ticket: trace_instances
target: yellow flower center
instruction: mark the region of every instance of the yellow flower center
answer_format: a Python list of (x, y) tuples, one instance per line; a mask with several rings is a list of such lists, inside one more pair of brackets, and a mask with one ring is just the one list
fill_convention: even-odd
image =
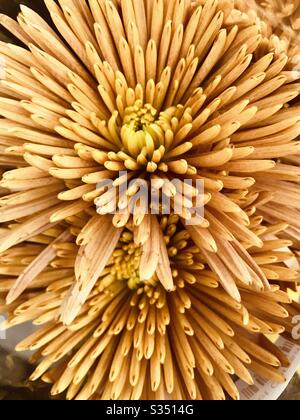
[[(167, 108), (165, 111), (160, 112), (149, 104), (145, 104), (139, 99), (125, 109), (122, 113), (116, 111), (112, 116), (110, 122), (111, 126), (114, 126), (120, 140), (120, 152), (108, 152), (108, 161), (105, 165), (107, 169), (113, 170), (123, 165), (127, 170), (138, 171), (145, 170), (149, 173), (153, 173), (157, 171), (168, 172), (169, 167), (174, 159), (171, 149), (174, 145), (174, 139), (176, 134), (181, 127), (179, 122), (182, 111), (180, 106)], [(186, 161), (184, 164), (184, 173), (188, 169)]]
[[(140, 287), (144, 287), (147, 282), (147, 286), (156, 286), (158, 282), (158, 279), (156, 275), (146, 282), (142, 281), (139, 274), (140, 260), (142, 253), (142, 248), (133, 242), (131, 233), (128, 232), (123, 235), (118, 248), (113, 253), (107, 272), (101, 281), (100, 286), (101, 289), (109, 289), (109, 286), (117, 281), (120, 282), (127, 282), (128, 289), (135, 290)], [(122, 245), (121, 241), (126, 243)]]

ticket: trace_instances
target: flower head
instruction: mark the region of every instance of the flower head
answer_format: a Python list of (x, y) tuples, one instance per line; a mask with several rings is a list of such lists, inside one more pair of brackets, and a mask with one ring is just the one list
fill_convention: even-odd
[[(276, 369), (287, 361), (284, 356), (263, 334), (281, 333), (290, 322), (289, 304), (291, 299), (274, 284), (269, 292), (253, 289), (252, 285), (239, 284), (242, 304), (231, 298), (220, 286), (218, 276), (206, 267), (204, 257), (176, 216), (161, 218), (160, 224), (167, 246), (175, 286), (173, 292), (166, 292), (154, 274), (147, 282), (141, 281), (139, 274), (140, 261), (143, 257), (141, 248), (135, 243), (132, 228), (128, 227), (122, 234), (110, 260), (102, 273), (75, 321), (67, 326), (58, 321), (59, 309), (74, 279), (72, 270), (76, 245), (69, 242), (58, 242), (54, 247), (56, 255), (48, 269), (37, 278), (28, 292), (7, 308), (10, 315), (6, 324), (7, 329), (31, 319), (40, 328), (16, 347), (18, 351), (30, 350), (36, 352), (32, 359), (39, 364), (30, 379), (35, 380), (41, 377), (45, 381), (52, 384), (52, 395), (67, 391), (67, 398), (88, 399), (92, 398), (115, 399), (162, 399), (166, 398), (179, 399), (224, 399), (226, 395), (238, 400), (239, 393), (232, 376), (234, 373), (249, 384), (253, 383), (251, 372), (255, 372), (279, 383), (285, 379)], [(264, 240), (264, 250), (253, 249), (252, 255), (269, 277), (289, 282), (299, 278), (299, 274), (284, 267), (283, 262), (294, 255), (289, 252), (271, 250), (288, 243), (278, 240), (276, 245)], [(22, 264), (26, 264), (25, 252), (29, 255), (39, 253), (37, 245), (10, 251), (2, 258), (12, 262), (22, 254)], [(271, 234), (279, 233), (284, 226), (278, 225), (271, 228), (259, 227), (266, 238)], [(1, 291), (5, 292), (14, 283), (10, 281), (2, 281)]]

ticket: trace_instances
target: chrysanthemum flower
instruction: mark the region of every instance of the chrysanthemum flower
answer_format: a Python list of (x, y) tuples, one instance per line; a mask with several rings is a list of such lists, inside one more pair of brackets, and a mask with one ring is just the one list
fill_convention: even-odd
[(289, 32), (295, 31), (299, 31), (300, 27), (300, 4), (299, 0), (287, 0), (283, 1), (271, 0), (250, 0), (250, 7), (254, 5), (259, 8), (259, 12), (268, 20), (275, 26), (279, 26), (281, 30), (285, 29)]
[[(225, 398), (224, 392), (237, 399), (238, 392), (230, 375), (235, 374), (251, 384), (249, 369), (271, 380), (284, 380), (276, 368), (287, 361), (263, 334), (290, 332), (290, 317), (296, 309), (277, 283), (299, 282), (299, 273), (285, 264), (294, 256), (289, 249), (292, 242), (279, 236), (287, 227), (280, 217), (263, 224), (266, 209), (292, 198), (284, 186), (294, 167), (278, 161), (300, 153), (300, 124), (298, 107), (289, 107), (300, 91), (299, 73), (290, 68), (291, 58), (277, 36), (270, 36), (264, 23), (254, 14), (244, 12), (238, 0), (127, 0), (117, 1), (45, 0), (57, 32), (33, 11), (23, 6), (17, 22), (1, 15), (1, 21), (26, 47), (0, 43), (0, 51), (5, 67), (0, 86), (0, 104), (1, 164), (12, 169), (4, 173), (0, 186), (10, 192), (0, 199), (2, 230), (0, 249), (1, 291), (7, 294), (3, 307), (10, 315), (7, 327), (30, 320), (46, 325), (20, 345), (19, 349), (38, 349), (35, 360), (43, 359), (32, 376), (54, 383), (53, 394), (69, 389), (69, 398)], [(153, 208), (131, 204), (141, 187), (141, 179), (171, 201), (172, 210), (164, 217), (162, 207)], [(187, 180), (204, 182), (204, 214), (191, 224), (192, 208), (201, 192), (190, 185), (181, 211), (176, 215), (177, 204), (183, 202), (182, 183)], [(272, 191), (279, 170), (280, 187), (274, 201)], [(100, 188), (99, 183), (109, 178), (115, 189)], [(127, 181), (133, 181), (122, 196), (120, 192)], [(119, 198), (116, 208), (114, 200), (116, 193)], [(177, 188), (171, 181), (179, 178)]]
[[(238, 400), (239, 395), (232, 374), (252, 385), (251, 372), (255, 372), (263, 377), (276, 382), (284, 382), (284, 377), (277, 370), (279, 366), (288, 364), (286, 358), (263, 334), (278, 334), (291, 328), (290, 317), (299, 307), (290, 305), (290, 298), (274, 284), (268, 292), (257, 292), (251, 286), (240, 283), (240, 289), (243, 300), (240, 304), (220, 288), (217, 275), (207, 269), (203, 255), (195, 245), (187, 231), (181, 227), (178, 215), (161, 218), (160, 226), (166, 241), (176, 288), (172, 293), (167, 294), (155, 275), (147, 282), (142, 282), (139, 275), (140, 262), (143, 258), (140, 246), (135, 243), (132, 227), (128, 226), (122, 235), (110, 260), (76, 320), (68, 327), (57, 321), (60, 306), (63, 302), (69, 287), (74, 281), (73, 267), (75, 262), (76, 245), (68, 241), (53, 245), (56, 255), (48, 269), (35, 280), (28, 292), (6, 308), (10, 315), (6, 324), (8, 328), (30, 320), (42, 328), (18, 345), (18, 351), (30, 350), (36, 352), (31, 360), (39, 363), (31, 378), (35, 380), (41, 377), (45, 381), (53, 384), (53, 396), (67, 390), (67, 398), (87, 399), (92, 398), (115, 399), (165, 399), (224, 399), (226, 395)], [(299, 278), (299, 274), (285, 268), (283, 262), (293, 257), (292, 253), (272, 250), (288, 245), (284, 240), (274, 242), (263, 239), (273, 234), (279, 233), (285, 225), (279, 225), (268, 228), (258, 225), (264, 244), (262, 249), (252, 249), (252, 256), (270, 280), (279, 278), (287, 282)], [(11, 264), (21, 261), (15, 268), (15, 275), (23, 271), (23, 267), (38, 254), (41, 245), (28, 245), (26, 250), (24, 246), (8, 251), (1, 259), (8, 264), (7, 272), (11, 274)], [(8, 290), (15, 284), (13, 280), (1, 281), (1, 292)], [(52, 232), (48, 232), (43, 236), (51, 241)], [(86, 220), (80, 218), (82, 227)]]

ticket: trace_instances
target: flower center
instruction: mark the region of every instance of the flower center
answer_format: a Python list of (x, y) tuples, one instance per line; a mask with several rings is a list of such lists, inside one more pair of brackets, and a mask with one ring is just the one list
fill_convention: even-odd
[(110, 285), (116, 282), (127, 282), (128, 289), (135, 290), (143, 286), (147, 283), (148, 286), (156, 286), (158, 282), (158, 279), (156, 275), (146, 282), (142, 281), (140, 277), (140, 261), (142, 253), (142, 248), (134, 243), (131, 232), (126, 232), (122, 237), (118, 247), (113, 254), (105, 276), (101, 279), (101, 289), (109, 288)]
[[(145, 245), (140, 246), (135, 243), (133, 230), (126, 229), (122, 234), (119, 242), (106, 268), (102, 274), (99, 285), (99, 290), (108, 293), (114, 293), (115, 286), (123, 288), (127, 287), (132, 290), (136, 290), (140, 293), (153, 291), (158, 287), (160, 283), (156, 273), (149, 280), (143, 280), (140, 273), (141, 263), (141, 259), (145, 257)], [(185, 270), (191, 266), (197, 269), (197, 260), (194, 258), (199, 252), (198, 248), (190, 244), (190, 236), (186, 230), (182, 230), (178, 216), (173, 214), (169, 217), (165, 216), (161, 219), (160, 226), (164, 234), (164, 238), (171, 263), (171, 269), (173, 278), (178, 280), (179, 270)]]
[[(119, 249), (114, 252), (113, 257), (113, 262), (112, 273), (118, 281), (127, 281), (127, 284), (130, 289), (135, 290), (143, 283), (140, 278), (139, 271), (141, 254), (142, 252), (140, 247), (134, 244), (134, 242), (130, 242), (129, 244), (125, 244)], [(158, 280), (155, 275), (151, 280), (146, 283), (155, 286)]]
[[(173, 107), (159, 113), (151, 104), (143, 104), (142, 100), (137, 100), (133, 105), (126, 107), (121, 116), (122, 124), (120, 130), (120, 138), (122, 145), (122, 150), (117, 153), (112, 152), (108, 154), (108, 159), (115, 164), (122, 162), (126, 169), (135, 171), (142, 170), (146, 170), (149, 174), (158, 171), (168, 172), (167, 160), (168, 161), (167, 153), (174, 139), (174, 119), (179, 109)], [(109, 162), (106, 168), (114, 167)]]
[(137, 132), (145, 130), (146, 131), (149, 126), (156, 121), (158, 114), (156, 110), (152, 105), (148, 104), (142, 107), (141, 101), (137, 101), (135, 105), (130, 107), (127, 107), (124, 114), (123, 125), (123, 129), (129, 128), (134, 131)]

